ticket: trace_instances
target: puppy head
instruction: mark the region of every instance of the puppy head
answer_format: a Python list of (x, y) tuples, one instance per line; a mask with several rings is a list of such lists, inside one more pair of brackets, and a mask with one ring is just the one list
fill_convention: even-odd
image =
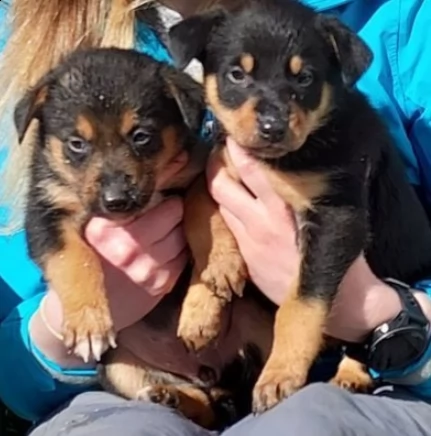
[(157, 189), (160, 174), (181, 152), (189, 147), (191, 138), (195, 138), (200, 126), (205, 106), (200, 86), (186, 75), (136, 52), (116, 49), (100, 49), (74, 53), (57, 68), (48, 74), (22, 98), (15, 110), (15, 124), (21, 141), (32, 119), (39, 119), (38, 153), (42, 153), (47, 171), (43, 181), (55, 204), (61, 207), (70, 207), (79, 204), (87, 213), (121, 219), (143, 210)]
[(249, 1), (244, 8), (229, 12), (220, 9), (190, 18), (175, 26), (170, 33), (170, 44), (174, 57), (180, 66), (187, 65), (192, 58), (198, 58), (204, 65), (207, 100), (228, 134), (258, 157), (267, 158), (277, 158), (299, 149), (306, 141), (307, 137), (325, 123), (338, 95), (355, 84), (371, 63), (371, 53), (362, 40), (336, 19), (322, 16), (296, 1), (276, 0)]

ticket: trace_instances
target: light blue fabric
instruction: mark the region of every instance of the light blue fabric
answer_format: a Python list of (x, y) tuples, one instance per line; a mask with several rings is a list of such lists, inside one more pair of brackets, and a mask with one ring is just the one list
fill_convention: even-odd
[[(337, 15), (364, 38), (373, 49), (375, 57), (372, 67), (357, 85), (369, 96), (371, 102), (384, 116), (404, 159), (407, 172), (412, 183), (421, 186), (431, 199), (431, 105), (430, 101), (431, 79), (431, 0), (301, 0), (305, 3), (323, 12)], [(32, 345), (28, 333), (28, 323), (39, 304), (45, 290), (45, 285), (38, 268), (28, 259), (24, 232), (6, 237), (0, 235), (0, 347), (2, 351), (0, 362), (0, 395), (5, 403), (21, 416), (33, 420), (40, 418), (78, 392), (89, 387), (86, 383), (78, 387), (72, 380), (91, 380), (93, 371), (65, 371), (43, 357)], [(162, 61), (171, 62), (168, 51), (151, 30), (144, 25), (138, 25), (136, 37), (136, 48)], [(0, 51), (5, 44), (7, 29), (5, 20), (6, 2), (2, 0), (0, 4)], [(413, 389), (431, 397), (431, 381)], [(431, 288), (431, 282), (424, 282), (419, 285), (429, 292)], [(6, 218), (0, 204), (0, 222)], [(0, 150), (0, 168), (5, 156)], [(431, 349), (423, 359), (431, 357)]]

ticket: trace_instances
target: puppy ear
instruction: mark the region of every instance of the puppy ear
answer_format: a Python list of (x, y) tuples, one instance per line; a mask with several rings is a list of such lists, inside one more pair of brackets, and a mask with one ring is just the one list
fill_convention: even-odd
[(14, 112), (14, 122), (18, 135), (18, 139), (21, 144), (22, 141), (30, 124), (33, 119), (40, 119), (41, 115), (41, 110), (46, 100), (48, 93), (48, 88), (49, 82), (48, 77), (44, 77), (31, 89), (27, 91), (15, 107)]
[(161, 73), (166, 84), (167, 92), (169, 96), (175, 100), (185, 123), (192, 132), (198, 132), (201, 128), (206, 107), (202, 87), (190, 77), (181, 72), (168, 67)]
[(319, 29), (324, 33), (327, 39), (333, 47), (334, 53), (341, 68), (344, 83), (348, 86), (353, 86), (356, 82), (365, 72), (369, 67), (373, 59), (372, 52), (366, 43), (355, 33), (336, 18), (319, 15), (317, 20)]
[(179, 69), (183, 69), (195, 58), (203, 62), (205, 51), (209, 41), (209, 36), (219, 25), (223, 23), (227, 16), (227, 12), (220, 8), (209, 12), (193, 16), (182, 21), (171, 28), (169, 32), (169, 41), (168, 43), (171, 55)]

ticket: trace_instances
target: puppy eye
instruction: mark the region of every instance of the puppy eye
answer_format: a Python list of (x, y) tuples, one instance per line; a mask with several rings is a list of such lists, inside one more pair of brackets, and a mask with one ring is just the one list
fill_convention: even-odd
[(306, 70), (302, 71), (297, 75), (297, 80), (300, 86), (306, 87), (312, 84), (314, 80), (314, 76), (313, 72)]
[(87, 141), (77, 137), (72, 137), (68, 139), (67, 144), (68, 149), (73, 153), (77, 155), (83, 155), (88, 153), (90, 147)]
[(247, 74), (243, 71), (243, 69), (237, 66), (238, 67), (234, 67), (228, 72), (227, 76), (230, 81), (235, 84), (244, 84), (247, 78)]
[(152, 133), (142, 128), (138, 128), (132, 132), (132, 140), (135, 146), (144, 146), (148, 144), (151, 141), (152, 137)]

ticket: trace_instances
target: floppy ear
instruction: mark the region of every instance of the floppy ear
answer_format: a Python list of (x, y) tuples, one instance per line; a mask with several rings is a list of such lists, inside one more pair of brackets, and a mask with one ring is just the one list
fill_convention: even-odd
[(340, 65), (344, 83), (349, 87), (354, 85), (359, 78), (363, 75), (370, 65), (373, 59), (373, 55), (367, 44), (355, 33), (336, 18), (318, 15), (318, 27), (324, 34), (333, 47), (335, 55)]
[(192, 132), (198, 132), (201, 128), (206, 107), (202, 87), (190, 77), (183, 75), (185, 74), (170, 68), (162, 72), (162, 75), (166, 85), (168, 95), (175, 100), (183, 118), (185, 123)]
[(227, 12), (220, 8), (209, 12), (193, 16), (182, 21), (171, 28), (169, 32), (169, 46), (170, 52), (175, 62), (179, 69), (184, 69), (194, 58), (199, 59), (202, 63), (207, 45), (209, 41), (209, 37), (216, 27), (223, 23), (227, 16)]
[(31, 89), (27, 91), (15, 107), (14, 114), (14, 121), (18, 136), (19, 143), (21, 143), (30, 124), (33, 119), (40, 119), (41, 114), (41, 110), (46, 100), (48, 91), (48, 77), (45, 76)]

